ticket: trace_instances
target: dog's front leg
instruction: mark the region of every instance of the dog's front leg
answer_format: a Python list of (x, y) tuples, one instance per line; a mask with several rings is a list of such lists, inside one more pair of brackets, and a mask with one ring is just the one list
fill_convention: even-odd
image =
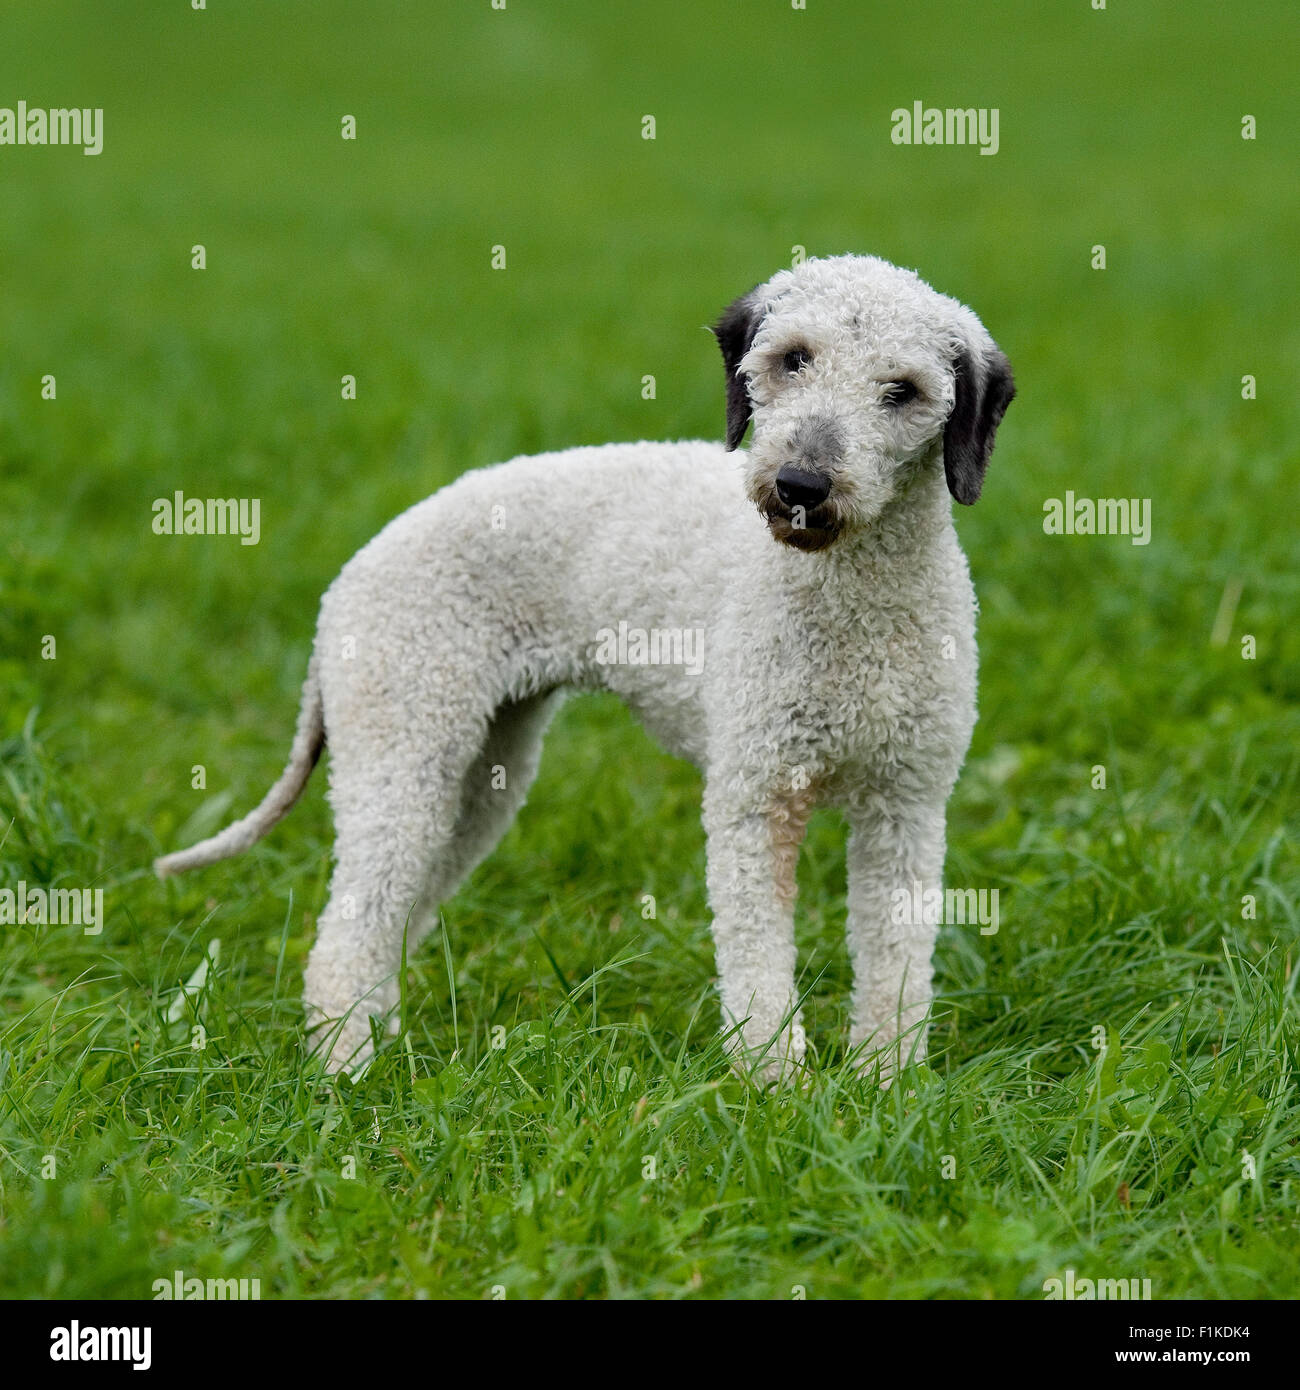
[(724, 1030), (737, 1029), (731, 1041), (739, 1070), (756, 1066), (763, 1081), (781, 1080), (793, 1074), (804, 1060), (805, 1036), (795, 997), (794, 897), (796, 864), (809, 812), (799, 797), (762, 795), (735, 797), (734, 786), (722, 791), (710, 784), (704, 796), (704, 822), (707, 838), (707, 876)]
[(851, 1043), (869, 1045), (861, 1069), (874, 1070), (879, 1059), (882, 1079), (888, 1079), (909, 1056), (920, 1062), (926, 1056), (926, 1026), (932, 990), (932, 956), (941, 914), (941, 883), (945, 846), (945, 818), (943, 805), (916, 807), (907, 815), (887, 814), (878, 807), (851, 811), (848, 851), (848, 943), (854, 971)]

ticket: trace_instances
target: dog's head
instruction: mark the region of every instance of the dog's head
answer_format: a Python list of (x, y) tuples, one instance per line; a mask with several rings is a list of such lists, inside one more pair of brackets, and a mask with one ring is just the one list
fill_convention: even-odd
[(1009, 363), (971, 310), (927, 286), (917, 275), (874, 257), (843, 256), (806, 262), (773, 278), (731, 304), (715, 327), (726, 369), (727, 449), (737, 448), (752, 417), (755, 432), (746, 459), (746, 489), (777, 540), (803, 550), (822, 550), (846, 532), (871, 526), (915, 470), (943, 466), (951, 495), (965, 505), (978, 499), (997, 427), (1015, 392)]

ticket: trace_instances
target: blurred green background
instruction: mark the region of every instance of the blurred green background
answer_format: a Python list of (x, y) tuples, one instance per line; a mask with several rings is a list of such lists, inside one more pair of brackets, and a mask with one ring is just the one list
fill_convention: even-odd
[[(938, 983), (960, 1005), (935, 1033), (943, 1087), (982, 1057), (1053, 1057), (1052, 1074), (1089, 1086), (1088, 1028), (1137, 1028), (1152, 1000), (1195, 999), (1204, 1014), (1173, 1041), (1213, 1069), (1210, 1033), (1256, 1016), (1225, 969), (1221, 939), (1257, 963), (1282, 1029), (1250, 1056), (1275, 1069), (1293, 1048), (1294, 812), (1300, 655), (1295, 500), (1300, 235), (1293, 69), (1300, 21), (1290, 0), (1230, 7), (1208, 0), (1040, 3), (694, 0), (690, 3), (233, 3), (51, 3), (0, 6), (0, 105), (104, 107), (104, 153), (0, 146), (0, 567), (0, 872), (9, 880), (107, 887), (104, 937), (12, 933), (0, 946), (7, 1109), (0, 1109), (8, 1292), (116, 1293), (138, 1287), (176, 1239), (192, 1264), (257, 1249), (269, 1292), (476, 1292), (497, 1265), (533, 1294), (669, 1292), (714, 1250), (721, 1293), (760, 1294), (811, 1260), (834, 1291), (1033, 1295), (1082, 1230), (1043, 1195), (1013, 1251), (1000, 1236), (1016, 1146), (990, 1156), (959, 1215), (856, 1189), (800, 1196), (834, 1233), (874, 1220), (902, 1241), (892, 1265), (862, 1240), (814, 1257), (786, 1230), (740, 1260), (744, 1223), (637, 1234), (638, 1254), (572, 1209), (573, 1231), (520, 1235), (519, 1192), (554, 1152), (543, 1134), (528, 1165), (445, 1190), (376, 1177), (385, 1206), (355, 1219), (420, 1231), (399, 1272), (350, 1248), (271, 1256), (262, 1248), (278, 1192), (245, 1189), (249, 1137), (200, 1162), (212, 1070), (196, 1081), (149, 1009), (196, 965), (205, 936), (223, 935), (241, 1013), (222, 1055), (300, 1096), (291, 1001), (327, 871), (329, 829), (319, 776), (294, 817), (250, 857), (163, 890), (146, 865), (260, 798), (286, 753), (319, 596), (345, 559), (395, 513), (465, 470), (525, 452), (631, 438), (722, 436), (722, 369), (706, 326), (729, 300), (806, 251), (880, 253), (973, 305), (1013, 362), (1019, 386), (979, 505), (956, 518), (981, 598), (981, 724), (952, 812), (950, 873), (1006, 892), (998, 938), (944, 937)], [(521, 824), (448, 913), (463, 1027), (477, 1033), (556, 1003), (555, 961), (570, 984), (607, 965), (649, 891), (665, 906), (659, 922), (635, 922), (646, 958), (614, 972), (609, 1017), (642, 1020), (667, 1051), (712, 1029), (696, 774), (660, 755), (612, 702), (584, 699), (565, 710)], [(815, 1040), (834, 1055), (846, 990), (841, 832), (825, 817), (809, 839), (800, 919)], [(1065, 493), (1152, 499), (1152, 544), (1042, 534), (1043, 500)], [(186, 495), (261, 498), (261, 543), (153, 535), (151, 502)], [(914, 103), (1000, 109), (1000, 151), (892, 145), (890, 111)], [(1253, 1252), (1231, 1278), (1171, 1254), (1164, 1289), (1251, 1291), (1277, 1276), (1276, 1189), (1259, 1185)], [(456, 1050), (446, 963), (436, 943), (416, 962), (423, 1059)], [(1192, 1138), (1146, 1186), (1173, 1213), (1198, 1159)], [(466, 1224), (460, 1257), (423, 1245), (435, 1199)], [(157, 1117), (174, 1111), (191, 1162), (156, 1170)], [(32, 1174), (51, 1147), (82, 1174), (57, 1200)], [(1144, 1233), (1127, 1208), (1101, 1244), (1118, 1261)], [(431, 1101), (399, 1066), (388, 1095), (397, 1115)], [(134, 1165), (106, 1180), (91, 1160), (109, 1134)], [(196, 1191), (234, 1211), (239, 1238), (193, 1211)], [(850, 1133), (865, 1134), (886, 1102), (858, 1093)], [(1208, 642), (1223, 597), (1241, 588), (1224, 646)], [(557, 1275), (553, 1252), (566, 1243), (601, 1256)], [(1268, 1109), (1269, 1143), (1295, 1144), (1293, 1116)], [(900, 1220), (933, 1223), (925, 1269)], [(1041, 1100), (1073, 1135), (1077, 1095)], [(1203, 1207), (1220, 1240), (1234, 1241), (1215, 1190)], [(1013, 1139), (1058, 1132), (1032, 1107)], [(895, 1192), (924, 1190), (901, 1150)], [(262, 1158), (283, 1160), (291, 1106)], [(299, 1190), (306, 1243), (318, 1176)], [(832, 1125), (810, 1110), (801, 1153)], [(1001, 1073), (979, 1074), (966, 1087), (1001, 1095)], [(950, 1219), (976, 1232), (944, 1254)], [(1097, 763), (1110, 769), (1109, 798), (1089, 789)], [(700, 1130), (694, 1169), (716, 1166)], [(159, 1213), (131, 1204), (154, 1184)], [(1265, 904), (1243, 923), (1243, 893)]]

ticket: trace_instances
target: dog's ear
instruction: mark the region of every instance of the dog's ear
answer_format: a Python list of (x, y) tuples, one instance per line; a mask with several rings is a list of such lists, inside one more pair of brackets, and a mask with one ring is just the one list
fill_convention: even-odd
[(949, 490), (957, 502), (970, 506), (979, 498), (997, 427), (1015, 394), (1015, 388), (1009, 361), (991, 341), (983, 351), (960, 349), (954, 361), (955, 383), (955, 403), (944, 427), (943, 444), (945, 474)]
[(755, 293), (751, 291), (733, 302), (723, 313), (713, 328), (724, 359), (726, 387), (726, 450), (733, 451), (743, 437), (751, 415), (751, 407), (745, 379), (738, 372), (738, 365), (753, 343), (762, 315)]

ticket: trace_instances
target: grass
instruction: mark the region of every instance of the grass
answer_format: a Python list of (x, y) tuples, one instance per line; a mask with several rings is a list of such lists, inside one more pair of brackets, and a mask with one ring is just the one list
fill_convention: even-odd
[[(1048, 1277), (1151, 1278), (1154, 1297), (1289, 1297), (1300, 1275), (1296, 845), (1300, 587), (1287, 505), (1300, 407), (1289, 383), (1297, 353), (1296, 137), (1286, 104), (1297, 19), (1283, 2), (1230, 14), (1204, 0), (1111, 7), (1001, 6), (995, 35), (961, 3), (928, 3), (904, 26), (829, 3), (802, 12), (708, 0), (665, 13), (628, 5), (380, 7), (362, 21), (343, 3), (148, 8), (52, 3), (7, 18), (0, 101), (104, 106), (105, 153), (0, 148), (0, 516), (0, 883), (104, 888), (105, 929), (0, 926), (0, 1295), (145, 1298), (160, 1277), (258, 1277), (264, 1297), (846, 1297), (1041, 1298)], [(702, 325), (732, 296), (788, 261), (795, 246), (879, 251), (974, 304), (1012, 359), (1020, 384), (980, 504), (957, 518), (981, 597), (981, 724), (950, 811), (950, 881), (1000, 888), (1000, 932), (943, 931), (931, 1063), (881, 1093), (846, 1066), (843, 827), (819, 814), (800, 867), (799, 958), (817, 1064), (807, 1089), (762, 1095), (729, 1075), (717, 1040), (696, 773), (660, 753), (615, 703), (588, 697), (566, 707), (520, 822), (444, 913), (445, 929), (408, 962), (402, 1036), (358, 1083), (326, 1080), (303, 1062), (297, 994), (327, 878), (330, 835), (320, 776), (292, 817), (249, 856), (163, 887), (146, 866), (259, 798), (285, 756), (320, 590), (388, 517), (464, 470), (519, 452), (617, 438), (719, 436), (721, 373)], [(1001, 108), (1000, 153), (890, 146), (889, 110), (915, 101)], [(262, 543), (153, 536), (150, 503), (176, 491), (262, 499)], [(1043, 535), (1043, 500), (1065, 493), (1152, 498), (1152, 542)], [(221, 944), (202, 990), (177, 1000), (215, 937)], [(1210, 643), (1221, 601), (1241, 588), (1224, 644)]]

